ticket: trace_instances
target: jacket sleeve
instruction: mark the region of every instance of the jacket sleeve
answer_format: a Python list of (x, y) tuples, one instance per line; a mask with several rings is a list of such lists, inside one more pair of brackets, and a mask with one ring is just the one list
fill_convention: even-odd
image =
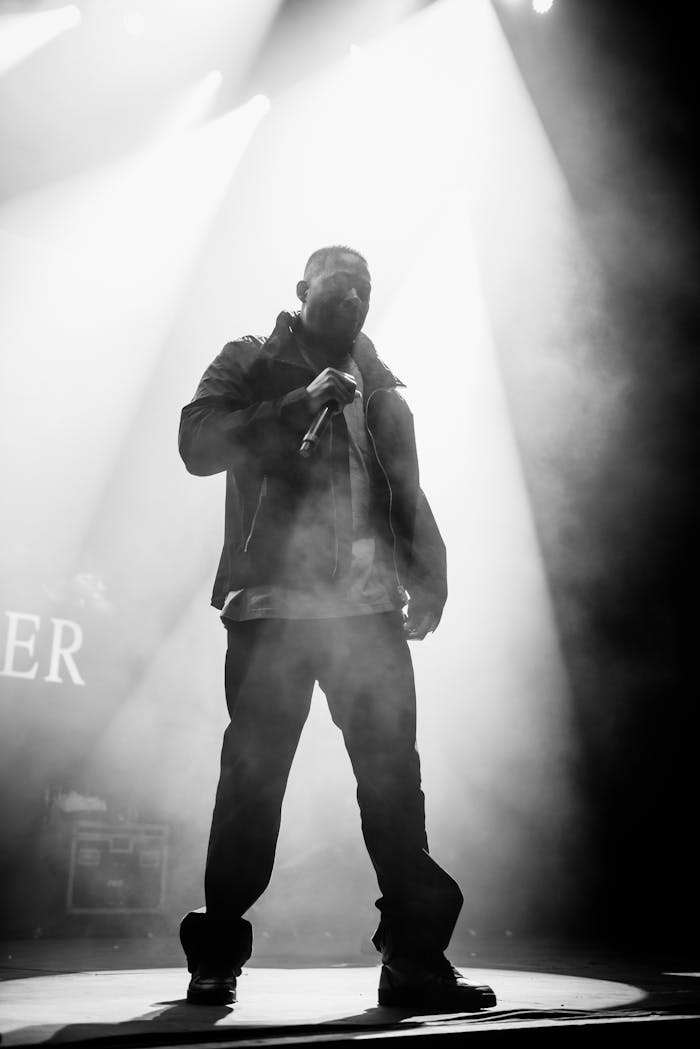
[(301, 387), (275, 400), (260, 400), (256, 392), (255, 374), (259, 363), (259, 342), (250, 338), (227, 344), (204, 373), (192, 401), (182, 409), (179, 430), (179, 451), (188, 471), (194, 475), (205, 476), (232, 469), (241, 458), (253, 453), (262, 460), (269, 456), (278, 457), (295, 446), (311, 419), (305, 387)]
[(447, 597), (446, 547), (424, 492), (419, 488), (416, 509), (414, 530), (409, 571), (408, 590), (413, 608), (429, 610), (441, 616)]

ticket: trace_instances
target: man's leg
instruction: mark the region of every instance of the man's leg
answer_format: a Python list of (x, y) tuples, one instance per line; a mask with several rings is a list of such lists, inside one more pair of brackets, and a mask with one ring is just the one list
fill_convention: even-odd
[(382, 916), (374, 941), (380, 950), (389, 937), (396, 943), (416, 949), (444, 951), (449, 941), (463, 901), (457, 883), (429, 856), (425, 828), (424, 796), (421, 787), (420, 764), (416, 744), (416, 707), (413, 668), (399, 612), (334, 620), (328, 660), (318, 680), (328, 699), (331, 716), (342, 732), (357, 781), (363, 833), (383, 897), (377, 902)]
[[(269, 884), (280, 825), (281, 808), (292, 761), (310, 705), (314, 676), (306, 642), (307, 632), (301, 623), (279, 620), (257, 620), (229, 624), (226, 664), (226, 697), (231, 721), (224, 734), (220, 774), (212, 819), (205, 873), (206, 912), (186, 915), (180, 931), (190, 970), (194, 972), (202, 963), (214, 972), (239, 969), (252, 953), (252, 929), (243, 916)], [(213, 1000), (204, 993), (200, 1000)]]
[(425, 830), (425, 813), (416, 740), (416, 702), (412, 663), (400, 613), (389, 613), (335, 620), (328, 657), (318, 681), (326, 694), (333, 720), (341, 728), (357, 781), (363, 834), (382, 894), (377, 904), (382, 916), (372, 941), (381, 953), (384, 965), (379, 1000), (388, 1004), (423, 1004), (426, 1008), (465, 1009), (496, 1004), (491, 988), (472, 986), (453, 970), (444, 956), (464, 899), (457, 884), (429, 855)]

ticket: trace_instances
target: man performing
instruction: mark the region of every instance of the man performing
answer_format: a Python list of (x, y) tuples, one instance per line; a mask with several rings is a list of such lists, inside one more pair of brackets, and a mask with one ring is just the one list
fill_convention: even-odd
[(408, 639), (421, 639), (438, 626), (447, 594), (445, 547), (420, 484), (412, 414), (396, 388), (402, 385), (380, 359), (362, 329), (369, 307), (371, 284), (367, 261), (350, 247), (334, 246), (314, 251), (296, 288), (301, 307), (298, 314), (281, 313), (268, 339), (248, 337), (227, 344), (205, 372), (192, 402), (182, 410), (178, 448), (189, 472), (199, 476), (227, 473), (225, 540), (212, 598), (229, 633), (224, 685), (231, 722), (225, 733), (204, 878), (206, 909), (185, 915), (179, 930), (191, 977), (187, 1000), (204, 1004), (236, 1001), (236, 979), (252, 951), (252, 928), (243, 916), (265, 890), (271, 876), (286, 782), (317, 681), (325, 694), (333, 721), (341, 729), (357, 782), (363, 836), (380, 886), (379, 923), (372, 940), (382, 959), (378, 1003), (434, 1011), (474, 1010), (497, 1003), (492, 988), (465, 981), (444, 956), (463, 901), (458, 885), (428, 854), (416, 732), (415, 688)]

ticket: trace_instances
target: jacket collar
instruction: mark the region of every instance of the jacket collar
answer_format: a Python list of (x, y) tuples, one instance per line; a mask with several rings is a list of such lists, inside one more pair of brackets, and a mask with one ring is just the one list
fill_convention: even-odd
[[(406, 386), (384, 363), (379, 357), (372, 342), (364, 333), (359, 333), (352, 351), (352, 355), (362, 375), (367, 395), (377, 389), (388, 389)], [(293, 314), (283, 310), (278, 316), (273, 331), (263, 344), (262, 352), (276, 360), (281, 361), (301, 367), (308, 371), (308, 367), (299, 350), (295, 336), (295, 330), (299, 320), (298, 312)]]

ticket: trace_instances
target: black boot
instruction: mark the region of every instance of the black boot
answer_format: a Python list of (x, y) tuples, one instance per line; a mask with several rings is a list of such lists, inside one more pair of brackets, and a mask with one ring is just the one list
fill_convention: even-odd
[(431, 939), (424, 931), (421, 935), (414, 929), (410, 935), (398, 936), (383, 919), (373, 938), (373, 943), (382, 955), (382, 966), (379, 985), (378, 1000), (380, 1005), (408, 1009), (415, 1013), (424, 1012), (451, 1012), (474, 1011), (496, 1005), (496, 997), (491, 987), (485, 984), (477, 984), (464, 978), (445, 957), (441, 943)]
[(241, 973), (241, 969), (234, 969), (224, 964), (214, 964), (200, 963), (193, 971), (187, 991), (187, 1001), (194, 1004), (217, 1005), (236, 1003), (237, 998), (237, 978)]
[(497, 1005), (493, 988), (485, 984), (477, 984), (464, 978), (442, 954), (437, 958), (420, 958), (396, 954), (383, 962), (380, 978), (378, 998), (379, 1005), (409, 1009), (414, 1013), (427, 1012), (455, 1012), (474, 1011)]
[(237, 979), (241, 974), (241, 966), (250, 956), (252, 949), (252, 931), (250, 923), (240, 918), (235, 929), (229, 931), (224, 940), (218, 927), (212, 930), (211, 921), (204, 911), (187, 913), (180, 924), (180, 941), (186, 956), (188, 971), (192, 974), (186, 997), (189, 1002), (197, 1004), (230, 1004), (236, 1001)]

